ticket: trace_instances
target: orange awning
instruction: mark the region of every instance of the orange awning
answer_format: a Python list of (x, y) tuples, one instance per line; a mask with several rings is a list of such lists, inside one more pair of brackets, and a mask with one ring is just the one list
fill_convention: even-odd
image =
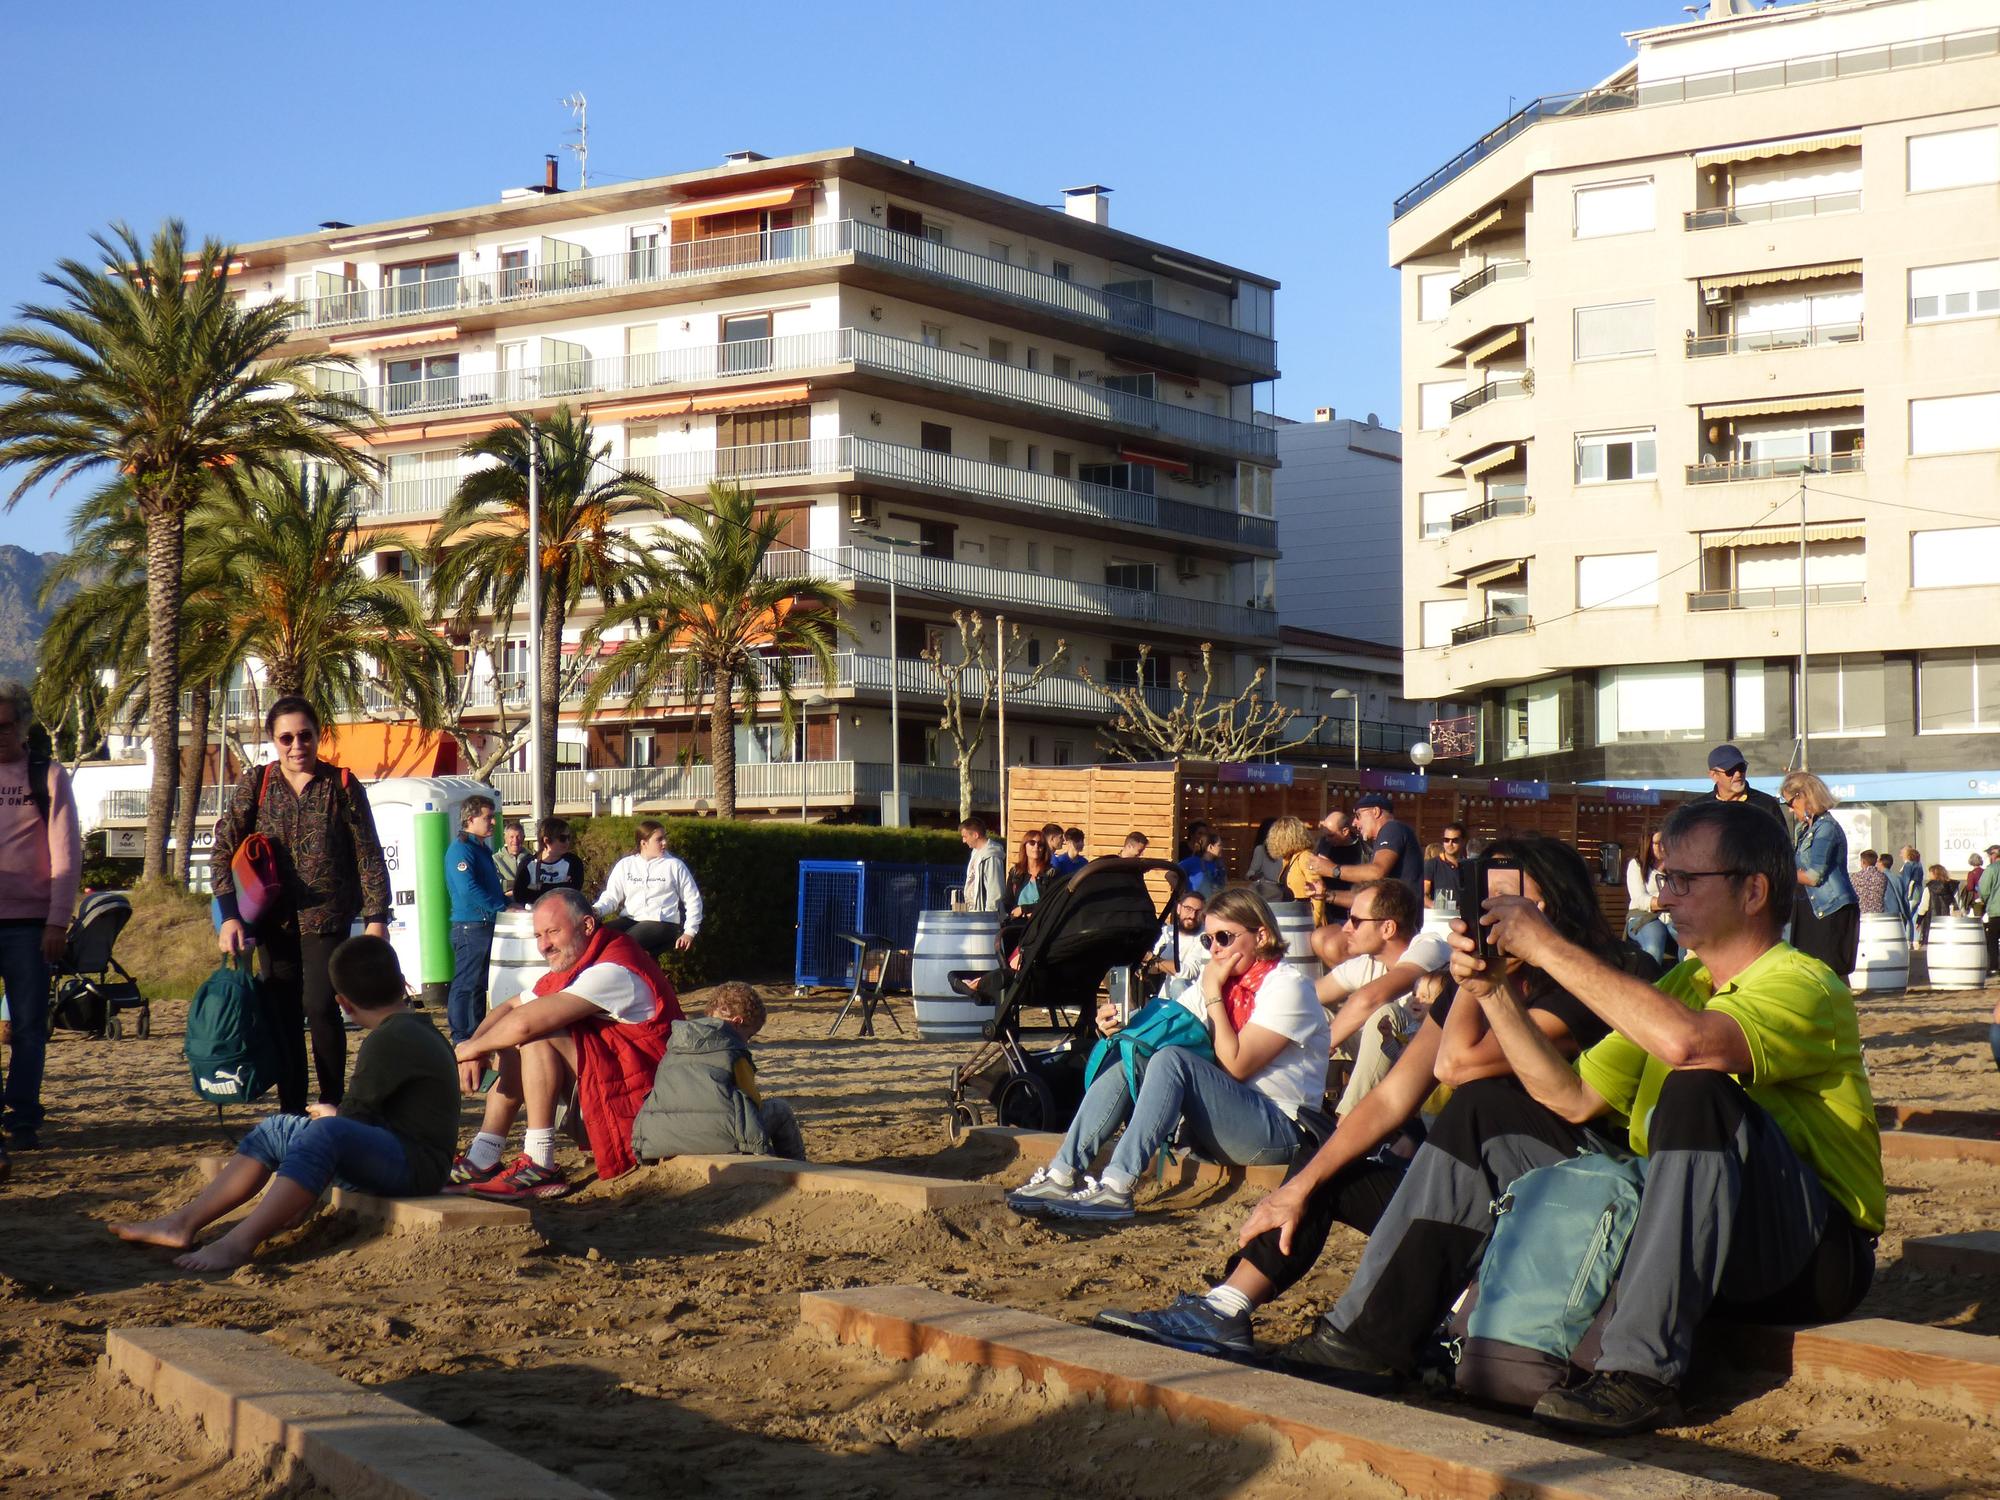
[(455, 341), (459, 336), (459, 330), (455, 324), (443, 324), (403, 330), (384, 334), (336, 337), (329, 340), (329, 350), (342, 353), (364, 350), (380, 351), (412, 346)]
[(809, 182), (799, 182), (725, 196), (691, 200), (671, 207), (668, 212), (668, 219), (675, 220), (706, 217), (714, 215), (782, 207), (790, 204), (798, 193), (813, 185)]
[(322, 748), (323, 757), (347, 769), (364, 782), (391, 776), (430, 776), (455, 774), (458, 761), (456, 742), (442, 733), (424, 730), (409, 722), (387, 723), (369, 722), (328, 725)]
[(691, 398), (683, 395), (665, 398), (648, 398), (592, 404), (585, 409), (592, 420), (629, 420), (687, 414), (691, 406)]
[(1119, 451), (1121, 459), (1131, 463), (1135, 463), (1182, 475), (1192, 473), (1192, 465), (1185, 460), (1122, 446)]
[[(502, 415), (392, 426), (374, 431), (367, 440), (370, 445), (380, 445), (386, 443), (477, 436), (484, 434), (506, 424), (508, 419)], [(358, 446), (350, 441), (349, 446)]]
[(802, 382), (780, 386), (740, 389), (694, 397), (688, 408), (693, 412), (712, 412), (764, 406), (792, 404), (806, 400), (810, 394), (810, 384)]

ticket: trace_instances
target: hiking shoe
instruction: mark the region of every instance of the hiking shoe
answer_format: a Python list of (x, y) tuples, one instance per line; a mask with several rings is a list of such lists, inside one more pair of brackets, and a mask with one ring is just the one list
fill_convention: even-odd
[(475, 1165), (467, 1153), (459, 1153), (455, 1157), (448, 1171), (446, 1182), (441, 1191), (447, 1194), (462, 1194), (499, 1176), (505, 1169), (504, 1163), (498, 1159), (490, 1166), (482, 1168)]
[(1382, 1394), (1395, 1389), (1402, 1382), (1399, 1373), (1368, 1348), (1336, 1330), (1323, 1316), (1315, 1325), (1313, 1331), (1275, 1351), (1272, 1362), (1282, 1372), (1330, 1384), (1362, 1394)]
[(1047, 1212), (1060, 1217), (1106, 1222), (1128, 1221), (1137, 1217), (1131, 1192), (1119, 1192), (1093, 1177), (1086, 1177), (1082, 1187), (1049, 1201)]
[(1243, 1359), (1255, 1356), (1250, 1316), (1220, 1313), (1203, 1295), (1183, 1294), (1165, 1309), (1129, 1312), (1110, 1309), (1101, 1310), (1092, 1322), (1095, 1327), (1193, 1353)]
[(503, 1171), (485, 1181), (474, 1184), (468, 1189), (471, 1194), (482, 1198), (503, 1201), (558, 1198), (572, 1190), (567, 1177), (560, 1167), (539, 1165), (523, 1153)]
[(1037, 1217), (1048, 1214), (1050, 1204), (1059, 1199), (1068, 1198), (1076, 1189), (1075, 1179), (1065, 1182), (1053, 1177), (1051, 1168), (1045, 1166), (1037, 1169), (1026, 1183), (1006, 1194), (1005, 1201), (1009, 1208), (1022, 1216)]
[(1546, 1391), (1532, 1410), (1537, 1420), (1562, 1430), (1590, 1435), (1613, 1436), (1627, 1435), (1680, 1424), (1684, 1416), (1674, 1386), (1631, 1372), (1610, 1371), (1597, 1373), (1575, 1388)]

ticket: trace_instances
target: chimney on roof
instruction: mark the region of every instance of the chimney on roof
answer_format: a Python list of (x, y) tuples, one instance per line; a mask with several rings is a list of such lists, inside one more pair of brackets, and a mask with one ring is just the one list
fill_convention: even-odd
[(742, 165), (767, 160), (765, 154), (752, 150), (740, 150), (725, 154), (724, 165)]
[(1335, 409), (1330, 406), (1315, 407), (1314, 421), (1320, 423), (1332, 422), (1335, 418)]
[(1064, 189), (1065, 211), (1069, 215), (1097, 225), (1109, 225), (1108, 196), (1112, 190), (1099, 183)]
[(543, 191), (552, 194), (560, 191), (558, 184), (558, 157), (554, 154), (546, 154), (545, 159), (545, 173)]

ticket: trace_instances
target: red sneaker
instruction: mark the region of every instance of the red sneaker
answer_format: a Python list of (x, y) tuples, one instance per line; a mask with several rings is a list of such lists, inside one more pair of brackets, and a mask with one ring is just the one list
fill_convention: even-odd
[(571, 1185), (560, 1167), (538, 1165), (524, 1153), (503, 1171), (487, 1180), (473, 1184), (467, 1189), (473, 1196), (500, 1201), (556, 1198), (569, 1193)]
[(445, 1194), (464, 1194), (500, 1175), (504, 1169), (503, 1163), (497, 1159), (491, 1166), (482, 1168), (475, 1165), (467, 1153), (459, 1153), (455, 1157), (448, 1171), (446, 1183), (440, 1190)]

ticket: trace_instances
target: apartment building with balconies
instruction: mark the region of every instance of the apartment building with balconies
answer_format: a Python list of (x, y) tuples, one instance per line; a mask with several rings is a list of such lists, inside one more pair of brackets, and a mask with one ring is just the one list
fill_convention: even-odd
[[(861, 149), (769, 159), (744, 152), (713, 168), (580, 191), (513, 189), (500, 202), (245, 244), (235, 269), (251, 302), (287, 297), (300, 305), (289, 352), (345, 354), (354, 368), (326, 372), (379, 418), (371, 444), (385, 471), (365, 500), (364, 521), (425, 539), (466, 469), (460, 446), (517, 412), (546, 413), (562, 403), (589, 413), (613, 465), (641, 471), (674, 496), (698, 500), (711, 480), (740, 484), (783, 516), (782, 544), (766, 561), (774, 574), (840, 578), (856, 590), (833, 687), (801, 673), (802, 734), (782, 736), (775, 712), (739, 731), (739, 799), (747, 812), (872, 813), (897, 761), (918, 810), (956, 807), (957, 777), (937, 726), (940, 686), (919, 655), (963, 608), (1021, 627), (1027, 646), (1006, 710), (1010, 762), (1090, 761), (1106, 701), (1081, 679), (1169, 681), (1211, 641), (1233, 683), (1275, 648), (1274, 433), (1254, 420), (1256, 385), (1276, 378), (1271, 279), (1112, 228), (1103, 187), (1068, 190), (1060, 207), (1029, 202)], [(637, 809), (689, 810), (706, 798), (706, 731), (689, 705), (667, 698), (579, 718), (576, 690), (559, 720), (559, 809), (630, 794)], [(490, 652), (461, 650), (475, 707), (520, 710), (528, 661), (524, 621)], [(993, 725), (976, 789), (980, 806), (997, 806)], [(1024, 676), (1062, 641), (1068, 658), (1031, 689)], [(425, 579), (419, 558), (382, 553), (376, 566)], [(528, 800), (524, 775), (500, 776), (510, 806)], [(900, 742), (891, 734), (891, 678), (900, 692)], [(565, 635), (570, 648), (591, 622), (587, 609)]]
[(1508, 776), (1665, 782), (1702, 776), (1707, 746), (1733, 739), (1763, 774), (1784, 769), (1797, 734), (1801, 648), (1810, 764), (1835, 779), (2000, 766), (2000, 297), (2000, 14), (1981, 0), (1823, 0), (1756, 9), (1719, 0), (1693, 21), (1629, 34), (1634, 61), (1591, 90), (1535, 100), (1398, 200), (1390, 235), (1403, 318), (1406, 693), (1481, 703), (1478, 759)]

